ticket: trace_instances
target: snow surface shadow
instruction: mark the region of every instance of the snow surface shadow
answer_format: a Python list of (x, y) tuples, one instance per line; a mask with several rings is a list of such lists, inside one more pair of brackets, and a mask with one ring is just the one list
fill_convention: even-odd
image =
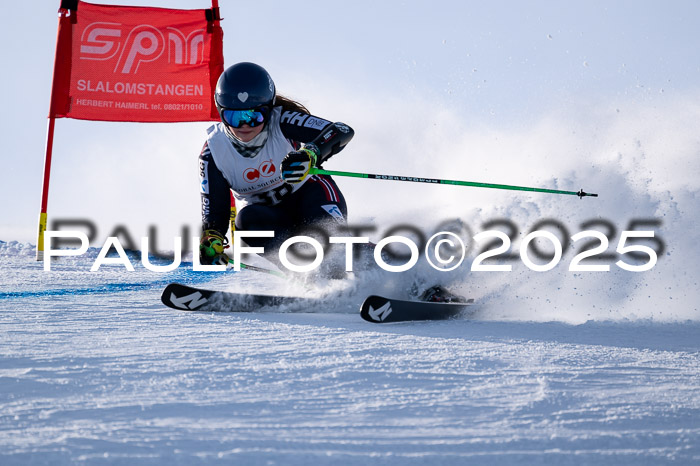
[(358, 314), (312, 312), (314, 313), (278, 313), (250, 314), (245, 317), (268, 322), (302, 325), (343, 327), (347, 330), (362, 331), (370, 331), (379, 334), (388, 334), (471, 341), (492, 342), (535, 342), (580, 345), (602, 346), (648, 350), (695, 352), (700, 351), (700, 341), (696, 338), (700, 331), (700, 323), (691, 321), (674, 323), (640, 322), (600, 322), (592, 321), (576, 325), (558, 322), (489, 321), (466, 317), (437, 321), (406, 322), (383, 324), (373, 324), (362, 321)]

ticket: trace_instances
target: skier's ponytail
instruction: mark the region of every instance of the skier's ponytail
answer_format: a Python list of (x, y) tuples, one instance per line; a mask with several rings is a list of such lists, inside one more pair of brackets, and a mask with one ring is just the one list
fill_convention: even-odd
[(310, 114), (309, 110), (302, 104), (296, 101), (278, 94), (276, 98), (275, 106), (281, 106), (284, 112), (289, 111)]

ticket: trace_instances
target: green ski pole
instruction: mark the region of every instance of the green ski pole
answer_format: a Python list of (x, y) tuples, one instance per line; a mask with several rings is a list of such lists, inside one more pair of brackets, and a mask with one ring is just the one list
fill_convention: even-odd
[(487, 183), (439, 179), (419, 177), (371, 174), (328, 170), (312, 167), (308, 173), (314, 174), (372, 179), (399, 181), (428, 183), (486, 188), (535, 192), (554, 194), (571, 195), (579, 196), (579, 198), (588, 197), (598, 197), (598, 194), (586, 193), (582, 189), (577, 192), (540, 188)]

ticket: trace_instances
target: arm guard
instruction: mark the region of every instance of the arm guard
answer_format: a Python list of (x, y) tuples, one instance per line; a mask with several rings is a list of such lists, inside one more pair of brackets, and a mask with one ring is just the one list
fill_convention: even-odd
[(318, 168), (324, 162), (334, 155), (342, 150), (350, 141), (354, 135), (354, 130), (343, 123), (337, 122), (328, 126), (312, 141), (304, 146), (317, 154), (318, 158), (316, 165)]
[[(327, 120), (308, 114), (291, 111), (283, 111), (280, 121), (280, 128), (284, 136), (291, 142), (302, 143), (318, 156), (317, 166), (324, 162), (344, 148), (354, 135), (354, 131), (348, 125), (339, 122), (333, 123)], [(293, 144), (295, 149), (299, 149), (298, 144)]]

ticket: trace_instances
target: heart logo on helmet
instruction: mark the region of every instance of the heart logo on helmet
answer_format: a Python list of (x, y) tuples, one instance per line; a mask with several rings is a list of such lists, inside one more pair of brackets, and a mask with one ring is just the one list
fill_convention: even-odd
[(246, 92), (240, 92), (242, 93), (238, 93), (237, 98), (243, 103), (245, 103), (247, 100), (249, 96), (250, 95)]

